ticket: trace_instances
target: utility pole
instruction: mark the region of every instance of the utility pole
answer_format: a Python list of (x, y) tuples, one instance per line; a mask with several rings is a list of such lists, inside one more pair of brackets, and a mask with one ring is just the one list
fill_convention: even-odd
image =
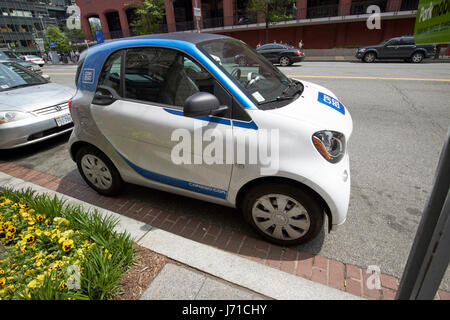
[(202, 8), (198, 8), (197, 0), (195, 0), (194, 10), (194, 14), (196, 21), (197, 32), (201, 33), (200, 27), (201, 9)]

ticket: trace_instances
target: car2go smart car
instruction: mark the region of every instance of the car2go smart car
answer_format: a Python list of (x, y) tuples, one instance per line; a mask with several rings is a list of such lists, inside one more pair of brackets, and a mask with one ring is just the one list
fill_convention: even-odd
[[(334, 229), (345, 221), (349, 202), (350, 190), (349, 159), (346, 146), (352, 130), (352, 120), (348, 111), (329, 90), (308, 82), (289, 79), (262, 56), (242, 42), (226, 36), (197, 33), (174, 34), (170, 33), (117, 40), (92, 47), (81, 56), (76, 77), (77, 91), (71, 102), (71, 112), (75, 126), (69, 141), (71, 155), (85, 181), (100, 194), (113, 195), (119, 192), (124, 182), (150, 187), (240, 209), (248, 222), (266, 239), (278, 244), (291, 245), (308, 241), (314, 238), (323, 226), (324, 218), (328, 217), (329, 229)], [(184, 149), (189, 160), (203, 151), (195, 148), (195, 137), (200, 122), (203, 128), (220, 132), (215, 137), (233, 137), (225, 142), (234, 150), (240, 140), (248, 148), (252, 139), (239, 140), (243, 136), (254, 138), (270, 130), (278, 132), (278, 139), (273, 143), (278, 151), (277, 161), (256, 163), (235, 160), (222, 162), (178, 162), (173, 160), (173, 151), (180, 142), (173, 138), (173, 133), (180, 129), (194, 136), (193, 148)], [(234, 56), (243, 54), (251, 64), (243, 67), (235, 63)], [(276, 170), (262, 172), (263, 167)]]

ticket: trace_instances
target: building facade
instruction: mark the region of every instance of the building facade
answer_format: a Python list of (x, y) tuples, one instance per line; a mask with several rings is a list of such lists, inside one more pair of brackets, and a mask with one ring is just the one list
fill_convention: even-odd
[[(305, 48), (318, 48), (348, 47), (375, 44), (389, 37), (404, 35), (413, 33), (418, 0), (296, 0), (293, 5), (286, 6), (286, 13), (291, 15), (290, 19), (270, 26), (269, 42), (278, 41), (295, 44), (302, 40)], [(264, 43), (265, 35), (264, 14), (256, 14), (249, 11), (249, 0), (165, 0), (165, 16), (160, 25), (160, 32), (186, 31), (199, 29), (203, 32), (218, 33), (225, 34), (242, 40), (253, 46), (259, 43)], [(105, 39), (121, 38), (134, 35), (133, 29), (129, 24), (136, 18), (134, 1), (126, 0), (76, 0), (76, 4), (81, 8), (81, 24), (86, 38), (93, 40), (89, 22), (91, 18), (99, 18), (101, 26)], [(368, 17), (367, 8), (372, 5), (377, 5), (380, 11), (381, 29), (369, 29), (366, 24)], [(197, 23), (194, 14), (194, 8), (201, 8), (201, 17)]]
[(40, 39), (45, 40), (45, 29), (50, 25), (55, 25), (63, 29), (66, 22), (66, 8), (74, 2), (74, 0), (2, 0), (0, 3), (0, 48), (8, 48), (19, 54), (38, 54), (40, 51), (35, 39)]

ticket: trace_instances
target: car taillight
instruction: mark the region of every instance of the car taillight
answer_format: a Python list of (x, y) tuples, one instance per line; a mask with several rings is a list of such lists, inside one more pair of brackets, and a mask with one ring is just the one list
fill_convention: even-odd
[(294, 50), (294, 54), (301, 55), (303, 54), (302, 51), (297, 51), (299, 50), (295, 51)]
[(70, 98), (68, 102), (69, 111), (72, 116), (72, 110), (71, 112), (72, 106), (72, 98)]

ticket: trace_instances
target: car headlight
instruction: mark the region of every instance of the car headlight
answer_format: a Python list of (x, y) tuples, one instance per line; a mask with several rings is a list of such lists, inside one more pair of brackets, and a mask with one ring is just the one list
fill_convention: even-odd
[(313, 134), (312, 139), (314, 145), (319, 153), (328, 161), (332, 163), (336, 163), (340, 161), (344, 157), (345, 153), (345, 147), (346, 143), (344, 134), (334, 131), (330, 131), (326, 130), (324, 131), (320, 131)]
[(14, 111), (0, 111), (0, 124), (5, 123), (22, 120), (27, 118), (31, 116), (30, 114), (24, 112)]
[(358, 49), (359, 52), (363, 52), (366, 51), (366, 48), (362, 48)]

